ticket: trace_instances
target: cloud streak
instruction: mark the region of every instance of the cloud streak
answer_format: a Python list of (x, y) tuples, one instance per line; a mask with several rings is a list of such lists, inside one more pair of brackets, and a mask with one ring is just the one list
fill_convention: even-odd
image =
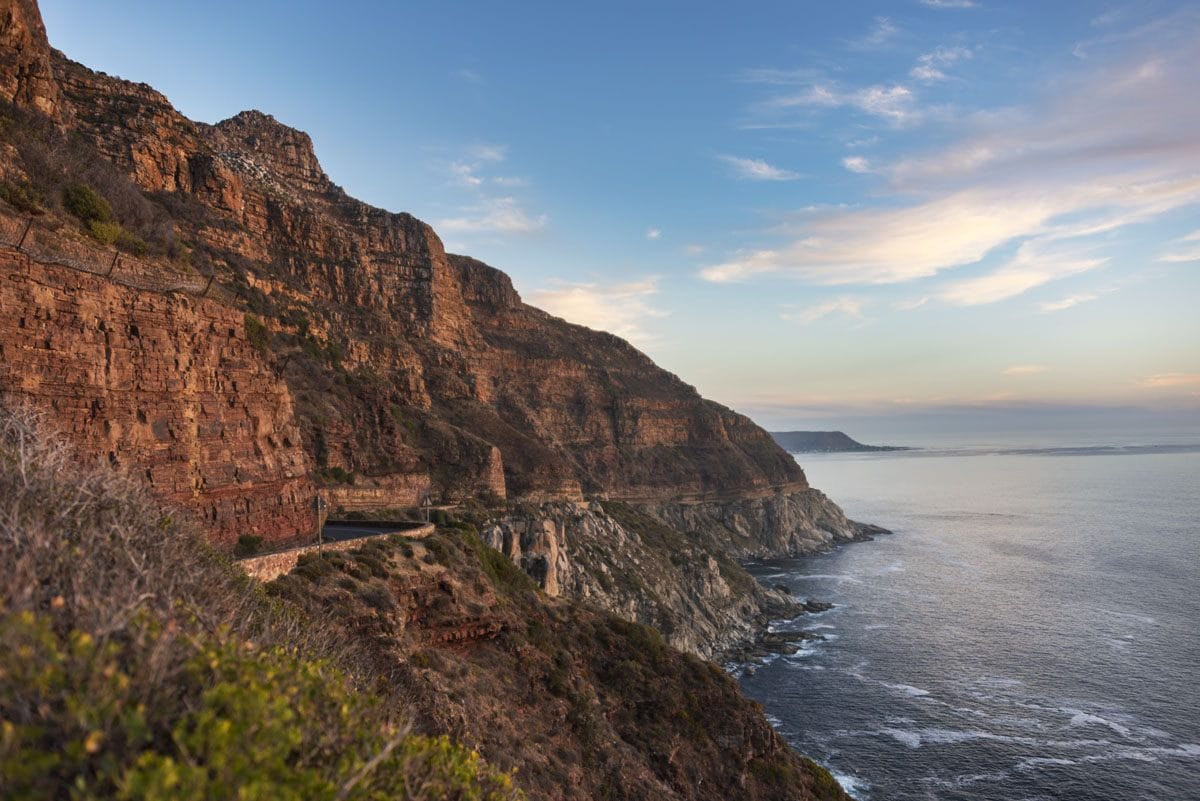
[(783, 169), (770, 164), (764, 160), (726, 155), (721, 155), (719, 159), (732, 168), (736, 176), (744, 180), (763, 181), (790, 181), (799, 179), (803, 177), (798, 173)]
[(940, 292), (941, 299), (953, 305), (973, 306), (1005, 300), (1052, 281), (1098, 268), (1108, 261), (1103, 258), (1086, 258), (1069, 251), (1049, 252), (1028, 241), (1021, 245), (1014, 257), (1000, 267), (984, 275), (948, 284)]
[(1086, 292), (1067, 296), (1058, 300), (1039, 303), (1039, 308), (1044, 312), (1055, 312), (1065, 310), (1086, 302), (1090, 302), (1101, 297), (1098, 293)]
[(1171, 372), (1152, 375), (1145, 378), (1141, 383), (1143, 387), (1158, 389), (1173, 389), (1200, 386), (1200, 374), (1194, 373)]
[(655, 337), (646, 326), (648, 320), (663, 317), (667, 314), (652, 303), (658, 291), (658, 277), (650, 277), (641, 280), (608, 285), (593, 283), (554, 282), (551, 287), (534, 291), (530, 296), (530, 303), (568, 321), (599, 330), (607, 331), (641, 346), (654, 343)]
[[(744, 281), (771, 274), (826, 285), (890, 284), (926, 278), (979, 263), (1005, 247), (1015, 247), (1016, 256), (986, 275), (954, 281), (934, 293), (944, 301), (964, 305), (1002, 300), (1053, 280), (1100, 267), (1104, 255), (1080, 255), (1092, 239), (1200, 202), (1200, 104), (1195, 101), (1194, 76), (1200, 73), (1200, 52), (1192, 44), (1198, 24), (1158, 43), (1154, 52), (1105, 65), (1096, 61), (1078, 75), (1056, 79), (1056, 91), (1037, 107), (978, 114), (969, 119), (965, 135), (937, 151), (870, 167), (886, 181), (874, 207), (795, 212), (770, 232), (771, 244), (742, 251), (702, 269), (702, 277), (715, 282)], [(847, 104), (849, 95), (812, 84), (786, 103), (835, 106)], [(1200, 248), (1172, 248), (1164, 260), (1190, 260)]]
[(1161, 262), (1172, 263), (1180, 263), (1200, 261), (1200, 229), (1174, 241), (1176, 248), (1161, 254), (1157, 260)]
[(865, 301), (859, 298), (844, 296), (839, 297), (799, 310), (787, 309), (781, 315), (783, 319), (798, 322), (804, 324), (811, 324), (823, 318), (835, 315), (839, 315), (856, 319), (862, 319)]
[(440, 220), (437, 224), (438, 229), (445, 233), (472, 234), (486, 233), (499, 234), (527, 234), (539, 231), (545, 228), (549, 218), (545, 214), (535, 215), (525, 210), (515, 198), (509, 197), (486, 198), (482, 203), (467, 208), (464, 215)]
[(929, 82), (945, 80), (947, 76), (943, 70), (962, 60), (969, 59), (974, 55), (970, 49), (963, 47), (939, 47), (932, 51), (919, 56), (916, 64), (910, 71), (910, 76), (918, 80)]

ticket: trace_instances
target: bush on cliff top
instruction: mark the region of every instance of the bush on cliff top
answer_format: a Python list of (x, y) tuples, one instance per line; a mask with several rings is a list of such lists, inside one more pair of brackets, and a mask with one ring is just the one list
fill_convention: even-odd
[(70, 798), (173, 799), (449, 799), (493, 801), (518, 797), (508, 776), (489, 769), (478, 755), (444, 739), (409, 734), (387, 703), (355, 688), (373, 678), (346, 673), (333, 658), (354, 650), (286, 604), (273, 599), (143, 497), (140, 490), (107, 468), (80, 469), (70, 451), (40, 436), (28, 419), (0, 412), (0, 559), (9, 571), (0, 589), (0, 794), (0, 799)]

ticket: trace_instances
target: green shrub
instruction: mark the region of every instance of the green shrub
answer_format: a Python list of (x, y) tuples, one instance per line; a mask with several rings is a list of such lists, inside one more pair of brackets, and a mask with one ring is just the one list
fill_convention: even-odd
[(149, 251), (149, 247), (145, 241), (121, 227), (115, 241), (116, 246), (123, 251), (135, 256), (145, 256)]
[(118, 241), (122, 233), (121, 225), (115, 222), (108, 222), (93, 220), (87, 223), (88, 231), (96, 240), (106, 245), (111, 245)]
[(251, 556), (259, 552), (265, 539), (261, 536), (253, 535), (240, 535), (233, 550), (236, 557), (246, 557)]
[[(50, 616), (27, 611), (0, 616), (0, 773), (5, 777), (5, 798), (117, 798), (141, 801), (195, 800), (218, 798), (271, 799), (457, 799), (485, 801), (520, 798), (508, 775), (489, 770), (478, 754), (454, 745), (449, 739), (418, 736), (389, 728), (371, 697), (355, 693), (348, 679), (328, 662), (301, 658), (285, 648), (257, 646), (220, 632), (186, 638), (187, 655), (174, 697), (147, 699), (125, 667), (148, 657), (127, 640), (102, 642), (81, 630), (57, 631)], [(176, 635), (144, 618), (150, 645)]]
[(246, 337), (251, 347), (260, 353), (266, 353), (270, 343), (270, 332), (260, 320), (254, 315), (248, 313), (244, 315), (244, 325)]
[(18, 184), (3, 179), (0, 183), (0, 199), (2, 199), (21, 212), (33, 215), (40, 215), (44, 213), (41, 195), (31, 184), (24, 182)]
[[(336, 467), (317, 468), (314, 472), (317, 478), (327, 481), (331, 481), (342, 484), (353, 485), (356, 480), (356, 474), (352, 471), (347, 471), (343, 468), (334, 466)], [(368, 515), (361, 515), (350, 519), (367, 519)]]
[(358, 596), (367, 605), (381, 611), (388, 611), (395, 608), (395, 601), (390, 591), (383, 584), (371, 583), (359, 589)]
[[(393, 722), (405, 716), (397, 697), (355, 691), (376, 675), (356, 653), (353, 640), (340, 639), (308, 611), (269, 594), (169, 517), (132, 482), (104, 466), (84, 467), (72, 451), (39, 435), (30, 417), (0, 413), (0, 509), (4, 517), (0, 554), (6, 577), (0, 584), (0, 799), (76, 799), (142, 801), (214, 798), (375, 801), (379, 799), (485, 801), (519, 798), (508, 775), (490, 770), (478, 755), (445, 739), (414, 736)], [(307, 554), (297, 569), (325, 575), (337, 569), (333, 560)], [(301, 590), (305, 579), (286, 577)], [(353, 680), (338, 666), (357, 671)], [(339, 554), (346, 567), (357, 564)]]
[(63, 204), (67, 211), (86, 223), (111, 221), (113, 215), (111, 205), (89, 185), (82, 183), (75, 183), (63, 188)]

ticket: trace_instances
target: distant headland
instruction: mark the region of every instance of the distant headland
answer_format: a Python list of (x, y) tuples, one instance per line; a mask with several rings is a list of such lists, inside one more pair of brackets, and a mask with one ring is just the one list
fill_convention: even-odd
[(791, 431), (787, 432), (770, 432), (771, 436), (779, 446), (791, 453), (836, 452), (878, 452), (912, 450), (912, 448), (897, 446), (883, 446), (867, 445), (856, 441), (842, 431)]

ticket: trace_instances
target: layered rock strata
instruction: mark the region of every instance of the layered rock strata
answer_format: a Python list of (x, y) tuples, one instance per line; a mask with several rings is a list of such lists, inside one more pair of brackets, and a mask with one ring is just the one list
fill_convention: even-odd
[(0, 248), (0, 392), (10, 404), (27, 404), (46, 412), (49, 424), (67, 435), (86, 453), (126, 468), (168, 502), (194, 514), (214, 542), (228, 544), (245, 534), (281, 541), (312, 536), (316, 523), (308, 459), (302, 447), (288, 388), (264, 366), (245, 338), (242, 314), (223, 304), (180, 295), (145, 292), (66, 268), (37, 264), (22, 254)]

